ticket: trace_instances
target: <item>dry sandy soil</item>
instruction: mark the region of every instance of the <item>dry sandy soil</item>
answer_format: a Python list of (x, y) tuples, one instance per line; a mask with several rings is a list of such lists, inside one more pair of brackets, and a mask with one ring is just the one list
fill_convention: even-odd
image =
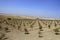
[[(0, 40), (60, 40), (60, 20), (57, 20), (53, 19), (55, 20), (48, 19), (50, 20), (44, 19), (39, 19), (37, 18), (36, 20), (33, 16), (34, 19), (29, 19), (31, 18), (28, 19), (25, 17), (26, 18), (22, 17), (18, 17), (17, 19), (17, 16), (12, 16), (0, 15)], [(16, 18), (15, 19), (15, 17), (16, 17)], [(56, 33), (57, 33), (57, 34), (56, 35)]]

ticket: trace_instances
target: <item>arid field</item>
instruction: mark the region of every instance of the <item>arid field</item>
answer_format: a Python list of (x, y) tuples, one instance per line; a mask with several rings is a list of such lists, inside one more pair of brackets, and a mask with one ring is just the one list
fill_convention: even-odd
[(32, 17), (28, 16), (22, 16), (10, 15), (0, 14), (0, 40), (60, 40), (60, 19), (48, 18), (38, 17), (30, 16)]

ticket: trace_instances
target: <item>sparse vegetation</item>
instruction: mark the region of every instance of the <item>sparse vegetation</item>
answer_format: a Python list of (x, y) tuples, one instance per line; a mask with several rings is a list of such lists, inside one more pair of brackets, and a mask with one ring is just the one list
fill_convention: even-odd
[(8, 39), (8, 36), (7, 38), (5, 33), (0, 33), (0, 40), (4, 40)]
[(11, 20), (11, 18), (7, 18), (7, 20)]
[(57, 24), (55, 22), (55, 27), (57, 27)]
[(24, 29), (25, 33), (25, 34), (29, 34), (28, 30), (26, 28)]
[(39, 22), (38, 20), (39, 28), (40, 29), (38, 30), (43, 31), (42, 26)]
[(18, 31), (20, 28), (20, 26), (18, 26)]
[(42, 38), (43, 37), (41, 32), (40, 30), (38, 34), (40, 35), (37, 37)]
[(35, 20), (30, 26), (30, 28), (33, 28), (34, 23), (35, 25)]
[[(4, 20), (2, 19), (2, 20), (0, 20), (0, 31), (8, 33), (9, 32), (10, 33), (11, 31), (9, 30), (9, 28), (13, 29), (14, 32), (17, 30), (18, 31), (21, 30), (21, 32), (18, 33), (21, 33), (22, 32), (23, 33), (24, 32), (24, 34), (30, 34), (30, 32), (33, 29), (34, 32), (37, 31), (37, 30), (40, 31), (37, 33), (39, 38), (41, 38), (44, 37), (45, 35), (44, 36), (42, 35), (44, 31), (46, 31), (46, 30), (44, 30), (44, 28), (48, 28), (50, 33), (50, 29), (52, 28), (52, 29), (54, 29), (54, 33), (55, 35), (60, 35), (60, 33), (59, 33), (59, 29), (57, 29), (57, 26), (60, 26), (60, 21), (57, 22), (57, 21), (55, 23), (53, 22), (54, 20), (52, 21), (51, 20), (43, 20), (44, 19), (40, 20), (39, 18), (38, 20), (37, 19), (18, 19), (17, 18), (15, 19), (15, 18), (9, 18), (8, 16), (7, 19), (4, 19)], [(5, 40), (9, 38), (5, 37), (5, 34), (1, 34), (1, 36), (0, 36), (0, 40)], [(36, 25), (36, 23), (39, 23)], [(56, 28), (55, 30), (54, 27)], [(47, 27), (47, 26), (49, 26)], [(17, 28), (15, 29), (15, 28)], [(16, 30), (14, 31), (14, 30)], [(22, 31), (22, 30), (24, 30)], [(36, 20), (37, 20), (37, 21)], [(59, 23), (58, 23), (59, 22)], [(58, 24), (59, 24), (59, 25)], [(53, 26), (52, 26), (53, 25)], [(45, 26), (46, 26), (46, 27)], [(52, 26), (52, 27), (51, 27)], [(35, 29), (36, 28), (36, 29)], [(3, 30), (3, 31), (2, 30)], [(32, 34), (33, 34), (33, 33)], [(35, 35), (35, 34), (34, 34)]]
[(7, 26), (9, 24), (7, 20), (6, 22)]
[(15, 28), (15, 25), (12, 26)]
[(1, 20), (0, 22), (1, 24)]
[(6, 26), (5, 30), (6, 32), (10, 32), (8, 28)]
[(59, 31), (60, 30), (56, 28), (55, 30), (54, 28), (54, 31), (56, 35), (60, 35)]
[(50, 25), (48, 25), (49, 30), (50, 29)]
[(1, 29), (2, 29), (1, 25), (0, 28)]

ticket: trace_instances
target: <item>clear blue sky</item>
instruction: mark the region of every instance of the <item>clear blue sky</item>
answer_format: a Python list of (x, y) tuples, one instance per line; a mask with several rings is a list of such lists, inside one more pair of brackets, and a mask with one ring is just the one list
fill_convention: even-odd
[(12, 14), (21, 15), (27, 15), (34, 16), (38, 16), (51, 17), (60, 18), (60, 0), (0, 0), (0, 13)]

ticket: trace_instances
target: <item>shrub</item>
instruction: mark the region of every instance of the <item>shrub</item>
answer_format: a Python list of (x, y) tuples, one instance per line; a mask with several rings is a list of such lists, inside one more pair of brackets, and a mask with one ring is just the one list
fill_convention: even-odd
[(56, 22), (55, 24), (55, 28), (57, 26)]
[(25, 34), (29, 34), (28, 30), (26, 28), (24, 29), (25, 33)]
[(7, 20), (6, 23), (7, 24), (9, 24)]
[(54, 29), (55, 32), (59, 32), (59, 29), (55, 28), (57, 29)]
[(11, 18), (7, 18), (7, 20), (11, 20)]
[(18, 26), (18, 31), (20, 28), (20, 26)]
[(56, 32), (55, 35), (60, 35), (60, 33)]
[(1, 30), (1, 25), (0, 28)]
[(38, 22), (39, 26), (39, 29), (42, 29), (42, 25)]
[(6, 26), (5, 30), (6, 32), (10, 32), (8, 28)]
[(59, 30), (60, 29), (55, 28), (57, 29), (54, 29), (56, 35), (60, 35)]
[(12, 26), (15, 27), (15, 25)]
[(50, 25), (48, 25), (49, 30), (50, 29)]
[(37, 33), (40, 35), (37, 37), (41, 37), (39, 38), (43, 37), (41, 33), (42, 32)]
[(1, 20), (0, 22), (1, 24)]

